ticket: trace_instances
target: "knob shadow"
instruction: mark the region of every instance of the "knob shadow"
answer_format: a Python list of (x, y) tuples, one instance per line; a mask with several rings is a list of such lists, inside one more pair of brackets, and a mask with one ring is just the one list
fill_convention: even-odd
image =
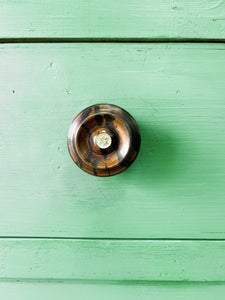
[(181, 180), (185, 172), (185, 162), (188, 155), (188, 151), (184, 149), (184, 145), (181, 145), (181, 141), (164, 128), (156, 126), (155, 127), (148, 124), (139, 125), (141, 133), (141, 147), (140, 152), (135, 162), (130, 168), (120, 175), (120, 179), (129, 184), (137, 182), (140, 184), (149, 188), (153, 185), (161, 185), (166, 184), (175, 180)]

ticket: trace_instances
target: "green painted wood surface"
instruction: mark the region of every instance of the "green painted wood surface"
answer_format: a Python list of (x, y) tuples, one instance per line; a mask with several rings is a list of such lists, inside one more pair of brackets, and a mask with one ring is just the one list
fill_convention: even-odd
[[(225, 169), (225, 44), (85, 44), (35, 44), (1, 45), (0, 52), (0, 167), (0, 236), (108, 237), (121, 238), (225, 238), (225, 187), (224, 183)], [(68, 128), (75, 115), (88, 105), (105, 102), (122, 106), (132, 114), (139, 124), (142, 136), (142, 145), (139, 156), (133, 165), (122, 174), (108, 178), (96, 178), (81, 171), (72, 161), (68, 153), (66, 140)]]
[(225, 241), (199, 241), (137, 240), (100, 240), (46, 239), (2, 239), (0, 241), (0, 258), (1, 262), (0, 275), (0, 279), (59, 280), (63, 279), (92, 280), (146, 281), (225, 281)]
[(198, 300), (202, 299), (207, 300), (220, 300), (224, 298), (225, 290), (225, 283), (141, 283), (111, 283), (103, 282), (99, 283), (87, 282), (88, 283), (80, 282), (45, 283), (43, 282), (0, 282), (0, 295), (1, 299), (14, 300), (48, 300), (52, 299), (57, 300), (73, 299), (80, 300), (116, 300), (114, 299), (123, 300), (145, 300), (149, 299), (160, 300), (191, 300)]
[(163, 38), (225, 38), (225, 0), (205, 0), (201, 1), (191, 0), (172, 1), (168, 0), (125, 0), (121, 1), (99, 0), (86, 1), (80, 0), (69, 0), (65, 1), (57, 0), (41, 0), (37, 1), (33, 0), (2, 0), (0, 3), (0, 38), (19, 37), (58, 37), (81, 38)]

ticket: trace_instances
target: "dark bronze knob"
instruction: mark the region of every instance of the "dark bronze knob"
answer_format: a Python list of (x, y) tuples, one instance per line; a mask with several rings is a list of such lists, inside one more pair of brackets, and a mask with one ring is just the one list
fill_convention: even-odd
[(129, 167), (135, 159), (139, 151), (140, 145), (140, 133), (137, 124), (131, 115), (123, 109), (117, 106), (109, 104), (97, 104), (89, 107), (80, 112), (70, 125), (67, 142), (70, 155), (76, 164), (83, 170), (90, 174), (98, 176), (109, 176), (117, 174)]

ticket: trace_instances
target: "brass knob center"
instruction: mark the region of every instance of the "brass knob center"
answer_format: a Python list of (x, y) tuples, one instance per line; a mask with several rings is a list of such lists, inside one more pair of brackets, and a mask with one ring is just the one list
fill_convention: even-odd
[(105, 131), (103, 131), (99, 133), (95, 138), (95, 142), (97, 146), (101, 149), (106, 149), (110, 147), (112, 143), (112, 139), (110, 135)]

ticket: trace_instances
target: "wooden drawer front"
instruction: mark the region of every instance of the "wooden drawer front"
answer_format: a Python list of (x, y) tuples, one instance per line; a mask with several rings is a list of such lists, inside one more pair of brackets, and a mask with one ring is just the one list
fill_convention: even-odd
[(121, 1), (99, 0), (86, 1), (80, 0), (69, 0), (65, 1), (51, 0), (41, 0), (37, 1), (33, 0), (13, 0), (1, 1), (0, 12), (0, 38), (63, 38), (157, 38), (161, 39), (176, 38), (174, 39), (188, 38), (225, 39), (225, 0), (205, 0), (201, 1), (191, 0), (172, 1), (168, 0), (125, 0)]
[(135, 300), (139, 299), (146, 300), (150, 299), (159, 300), (191, 300), (198, 300), (200, 299), (209, 300), (213, 299), (218, 300), (222, 300), (225, 292), (225, 285), (221, 283), (158, 283), (138, 282), (134, 283), (126, 282), (121, 283), (115, 282), (79, 282), (53, 282), (49, 283), (41, 282), (36, 283), (32, 282), (4, 282), (0, 283), (0, 296), (2, 299), (13, 300), (30, 300), (31, 298), (34, 300), (47, 300), (51, 299), (58, 300), (70, 299), (87, 300), (97, 300), (101, 299), (116, 300)]
[[(0, 99), (1, 103), (0, 120), (0, 163), (1, 167), (0, 210), (0, 236), (9, 236), (131, 238), (224, 238), (225, 210), (224, 192), (225, 160), (224, 156), (225, 140), (225, 83), (225, 44), (150, 44), (87, 43), (63, 44), (11, 44), (0, 45)], [(98, 178), (85, 173), (75, 166), (68, 153), (66, 141), (68, 128), (75, 115), (88, 105), (105, 102), (122, 106), (132, 114), (139, 124), (142, 136), (141, 150), (135, 163), (124, 173), (110, 178)]]
[(202, 281), (225, 281), (225, 270), (224, 266), (225, 258), (225, 241), (217, 241), (151, 240), (85, 239), (66, 239), (12, 238), (1, 238), (0, 243), (0, 255), (1, 259), (0, 280), (11, 280), (16, 279), (23, 280), (93, 280), (118, 281), (122, 282), (127, 281), (193, 281), (197, 282)]

